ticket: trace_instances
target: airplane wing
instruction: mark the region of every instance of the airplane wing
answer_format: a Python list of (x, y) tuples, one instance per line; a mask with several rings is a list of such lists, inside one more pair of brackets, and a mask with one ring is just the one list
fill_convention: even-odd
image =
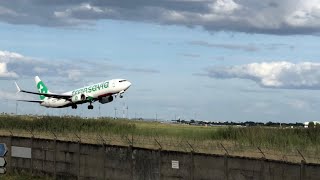
[(27, 102), (38, 103), (42, 103), (44, 101), (38, 100), (18, 100), (16, 101)]
[(42, 95), (46, 97), (50, 97), (54, 98), (63, 99), (69, 100), (73, 97), (70, 95), (55, 94), (51, 93), (49, 94), (36, 92), (28, 91), (20, 89), (20, 88), (16, 82), (15, 83), (15, 84), (18, 90), (18, 92), (29, 93), (29, 94)]

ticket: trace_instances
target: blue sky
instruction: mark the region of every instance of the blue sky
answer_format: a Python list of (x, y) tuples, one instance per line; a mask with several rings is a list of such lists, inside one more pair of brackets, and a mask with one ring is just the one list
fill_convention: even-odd
[(94, 111), (89, 111), (84, 104), (78, 110), (66, 109), (49, 109), (33, 104), (18, 102), (18, 112), (22, 114), (62, 114), (88, 116), (94, 116), (101, 115), (114, 116), (116, 107), (118, 116), (122, 116), (124, 107), (128, 106), (129, 117), (157, 118), (169, 120), (178, 117), (189, 120), (193, 118), (212, 121), (254, 121), (301, 122), (319, 119), (320, 82), (319, 41), (320, 22), (317, 15), (320, 11), (315, 0), (309, 2), (297, 1), (264, 2), (260, 4), (249, 1), (218, 0), (193, 2), (189, 1), (140, 1), (136, 4), (112, 1), (108, 2), (84, 1), (64, 3), (59, 1), (55, 2), (29, 0), (22, 3), (14, 1), (0, 3), (0, 95), (2, 112), (16, 112), (16, 99), (37, 99), (38, 97), (22, 94), (17, 95), (13, 81), (18, 81), (24, 89), (36, 90), (33, 77), (38, 74), (52, 92), (62, 92), (93, 83), (115, 78), (124, 78), (134, 83), (124, 97), (109, 104), (100, 105), (96, 102)]

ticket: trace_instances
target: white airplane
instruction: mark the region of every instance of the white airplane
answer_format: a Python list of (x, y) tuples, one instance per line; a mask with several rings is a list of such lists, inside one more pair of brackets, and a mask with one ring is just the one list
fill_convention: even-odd
[(121, 99), (123, 96), (122, 94), (131, 86), (130, 82), (124, 79), (114, 79), (107, 81), (102, 82), (92, 85), (80, 88), (75, 90), (60, 94), (56, 94), (49, 91), (46, 85), (40, 79), (37, 75), (35, 81), (37, 86), (38, 92), (26, 91), (21, 89), (15, 81), (15, 84), (19, 92), (40, 95), (40, 100), (17, 100), (20, 101), (38, 103), (42, 106), (50, 108), (62, 108), (71, 106), (73, 109), (77, 109), (77, 104), (89, 103), (88, 109), (93, 109), (92, 102), (98, 101), (102, 104), (113, 102), (114, 96), (119, 95)]

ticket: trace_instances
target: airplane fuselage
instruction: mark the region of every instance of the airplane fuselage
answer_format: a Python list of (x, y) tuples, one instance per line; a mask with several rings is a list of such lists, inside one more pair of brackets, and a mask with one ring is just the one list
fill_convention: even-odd
[[(90, 100), (95, 101), (99, 101), (99, 99), (111, 96), (115, 94), (120, 94), (120, 95), (126, 91), (131, 85), (131, 83), (125, 80), (121, 79), (113, 79), (111, 80), (102, 82), (88, 86), (64, 93), (62, 94), (65, 95), (70, 95), (72, 96), (71, 100), (62, 99), (58, 98), (46, 97), (42, 103), (39, 104), (42, 106), (52, 108), (61, 108), (71, 106), (77, 104), (81, 104), (89, 102)], [(84, 96), (85, 98), (82, 97)]]
[(19, 93), (20, 92), (38, 95), (40, 96), (40, 100), (18, 100), (21, 101), (38, 103), (42, 106), (50, 108), (61, 108), (70, 106), (74, 109), (76, 109), (78, 104), (89, 103), (88, 109), (93, 109), (92, 103), (98, 101), (103, 104), (105, 104), (113, 101), (114, 97), (118, 95), (122, 98), (122, 94), (131, 86), (130, 82), (124, 79), (114, 79), (87, 86), (64, 93), (60, 94), (53, 93), (49, 91), (47, 87), (41, 80), (37, 75), (35, 80), (38, 92), (27, 91), (20, 88), (16, 82), (15, 83)]

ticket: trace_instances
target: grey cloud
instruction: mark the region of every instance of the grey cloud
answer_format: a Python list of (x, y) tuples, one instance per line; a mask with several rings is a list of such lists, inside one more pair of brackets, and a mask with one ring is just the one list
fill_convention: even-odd
[(142, 73), (151, 74), (160, 73), (160, 71), (156, 69), (149, 68), (143, 67), (135, 67), (133, 68), (121, 65), (115, 64), (113, 64), (111, 60), (108, 60), (103, 63), (99, 62), (90, 61), (82, 60), (77, 60), (78, 64), (79, 62), (80, 67), (86, 66), (86, 69), (91, 69), (90, 72), (91, 74), (95, 74), (97, 75), (103, 73), (105, 73), (105, 71), (124, 71), (131, 72)]
[(186, 57), (191, 58), (198, 58), (201, 56), (198, 54), (184, 53), (180, 55)]
[(225, 79), (238, 78), (242, 79), (246, 79), (254, 81), (262, 87), (268, 88), (289, 89), (320, 89), (320, 64), (318, 63), (305, 62), (296, 64), (288, 62), (282, 61), (284, 62), (276, 62), (254, 63), (242, 65), (226, 67), (213, 67), (205, 69), (205, 72), (196, 74), (195, 75), (207, 76), (212, 78)]
[(270, 50), (285, 49), (293, 50), (295, 47), (294, 45), (282, 44), (262, 44), (264, 45), (260, 45), (265, 49)]
[(84, 77), (104, 77), (109, 76), (109, 72), (119, 71), (123, 71), (143, 73), (150, 74), (159, 73), (159, 71), (155, 69), (149, 68), (132, 68), (120, 65), (112, 64), (108, 61), (103, 61), (101, 60), (96, 62), (85, 60), (78, 59), (68, 60), (57, 60), (51, 61), (51, 60), (29, 57), (27, 57), (17, 53), (5, 51), (0, 51), (0, 79), (14, 79), (20, 77), (32, 77), (36, 75), (54, 77), (63, 77), (63, 79), (70, 80), (78, 82), (83, 82)]
[(265, 50), (271, 50), (286, 49), (290, 49), (290, 50), (294, 49), (294, 47), (293, 45), (283, 44), (227, 44), (211, 43), (206, 41), (202, 41), (198, 40), (200, 41), (192, 41), (188, 42), (189, 44), (194, 45), (206, 47), (211, 48), (219, 48), (231, 50), (237, 50), (251, 52)]
[(270, 2), (267, 4), (271, 7), (275, 8), (279, 7), (279, 4), (275, 2)]
[(101, 19), (123, 20), (174, 25), (181, 25), (189, 27), (202, 27), (209, 31), (230, 31), (252, 33), (259, 33), (285, 35), (292, 34), (314, 34), (319, 33), (320, 29), (319, 17), (320, 9), (317, 1), (284, 0), (280, 1), (264, 1), (248, 0), (244, 1), (234, 0), (199, 0), (195, 1), (181, 0), (147, 0), (125, 1), (76, 0), (58, 0), (54, 1), (44, 0), (26, 0), (22, 1), (16, 0), (0, 1), (0, 8), (1, 12), (0, 21), (15, 24), (33, 24), (43, 26), (50, 26), (54, 27), (61, 26), (75, 26), (90, 25)]
[(158, 70), (153, 69), (149, 68), (125, 68), (122, 70), (128, 71), (142, 73), (146, 73), (150, 74), (149, 73), (153, 74), (156, 73), (160, 73), (160, 71)]
[(249, 51), (249, 52), (253, 51), (257, 51), (260, 49), (254, 45), (244, 45), (238, 44), (240, 45), (232, 44), (219, 44), (211, 43), (204, 41), (191, 41), (190, 43), (191, 45), (195, 45), (207, 47), (214, 48), (220, 48), (232, 50), (236, 50)]

